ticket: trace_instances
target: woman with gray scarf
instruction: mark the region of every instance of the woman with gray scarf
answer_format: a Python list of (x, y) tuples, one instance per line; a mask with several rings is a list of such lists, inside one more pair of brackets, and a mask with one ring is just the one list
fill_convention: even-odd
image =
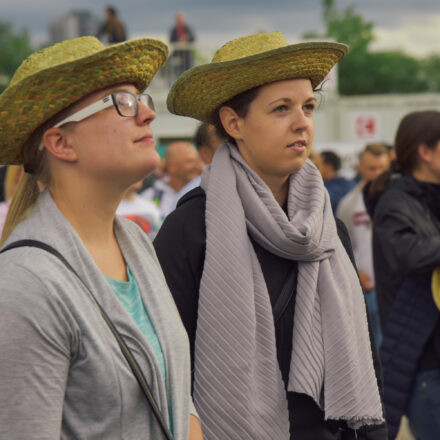
[(207, 440), (326, 439), (386, 439), (386, 432), (371, 339), (362, 291), (352, 262), (346, 232), (333, 216), (329, 198), (317, 169), (307, 158), (312, 146), (314, 130), (313, 113), (316, 102), (314, 91), (332, 67), (348, 51), (345, 45), (334, 43), (304, 43), (290, 46), (280, 32), (239, 38), (221, 47), (210, 64), (195, 67), (184, 73), (172, 87), (167, 100), (170, 112), (212, 123), (228, 141), (216, 152), (212, 164), (203, 172), (201, 187), (190, 192), (166, 220), (154, 243), (163, 270), (190, 337), (193, 359), (193, 396)]

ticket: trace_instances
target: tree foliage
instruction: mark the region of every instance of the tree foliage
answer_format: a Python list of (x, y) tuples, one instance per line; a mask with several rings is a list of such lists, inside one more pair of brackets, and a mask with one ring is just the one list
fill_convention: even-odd
[(32, 49), (28, 32), (24, 30), (18, 32), (14, 32), (11, 25), (8, 23), (0, 21), (0, 92), (4, 90), (9, 82), (13, 74), (23, 60), (25, 58), (32, 53)]
[(323, 36), (313, 32), (306, 33), (303, 38), (316, 38), (321, 37), (348, 44), (350, 48), (349, 52), (339, 64), (339, 92), (344, 95), (395, 93), (410, 93), (432, 91), (440, 91), (440, 56), (433, 56), (426, 60), (421, 60), (397, 51), (372, 52), (370, 46), (374, 39), (374, 32), (373, 23), (365, 20), (362, 16), (358, 14), (352, 5), (341, 11), (336, 8), (334, 0), (322, 0), (323, 12), (323, 19), (326, 29)]
[(422, 74), (423, 78), (427, 85), (428, 92), (440, 92), (440, 55), (431, 55), (422, 61)]

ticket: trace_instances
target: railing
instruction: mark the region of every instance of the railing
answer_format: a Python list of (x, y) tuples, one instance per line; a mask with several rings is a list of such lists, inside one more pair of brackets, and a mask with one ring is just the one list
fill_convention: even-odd
[(150, 87), (156, 91), (161, 90), (168, 90), (174, 82), (181, 74), (195, 65), (205, 62), (209, 62), (209, 56), (201, 56), (194, 43), (181, 42), (177, 43), (172, 43), (168, 44), (169, 48), (169, 56), (164, 66), (159, 71), (151, 83)]

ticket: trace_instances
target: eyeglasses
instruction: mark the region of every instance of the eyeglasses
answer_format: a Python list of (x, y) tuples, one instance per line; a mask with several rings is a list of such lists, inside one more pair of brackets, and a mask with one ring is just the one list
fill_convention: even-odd
[(138, 102), (142, 102), (149, 108), (154, 111), (155, 109), (153, 101), (151, 96), (145, 93), (139, 94), (135, 94), (125, 91), (117, 91), (93, 103), (79, 111), (57, 123), (54, 127), (58, 127), (69, 122), (78, 122), (86, 118), (91, 115), (111, 106), (114, 105), (119, 115), (123, 117), (136, 117), (138, 114)]

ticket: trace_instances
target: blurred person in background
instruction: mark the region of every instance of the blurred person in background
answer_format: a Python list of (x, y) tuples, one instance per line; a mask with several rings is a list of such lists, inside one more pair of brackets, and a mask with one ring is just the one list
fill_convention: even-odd
[(385, 144), (387, 147), (390, 160), (390, 162), (396, 160), (396, 155), (395, 148), (394, 146), (389, 144)]
[(24, 171), (22, 166), (16, 165), (8, 165), (6, 169), (4, 184), (4, 190), (5, 200), (0, 203), (0, 233), (2, 232), (9, 208), (11, 200), (14, 194), (18, 184), (23, 175)]
[(354, 188), (355, 182), (344, 177), (338, 174), (341, 167), (341, 158), (334, 151), (324, 151), (320, 153), (321, 159), (321, 164), (320, 171), (324, 180), (324, 184), (329, 193), (333, 211), (335, 213), (341, 199), (350, 191)]
[(186, 22), (186, 15), (182, 12), (177, 12), (175, 16), (175, 23), (174, 27), (170, 30), (170, 38), (169, 36), (170, 43), (183, 42), (193, 42), (195, 39), (193, 32)]
[[(198, 127), (194, 138), (194, 142), (199, 153), (200, 158), (202, 162), (202, 169), (211, 163), (214, 155), (217, 150), (225, 141), (216, 134), (215, 126), (206, 123), (202, 123)], [(200, 185), (201, 179), (200, 175), (199, 175), (186, 184), (178, 193), (175, 199), (173, 210), (182, 196)]]
[(314, 164), (321, 173), (322, 158), (320, 154), (316, 152), (316, 150), (312, 148), (309, 155), (309, 158)]
[(175, 75), (178, 76), (188, 69), (192, 67), (194, 64), (193, 48), (187, 44), (195, 41), (195, 37), (193, 32), (186, 22), (186, 15), (182, 12), (177, 12), (175, 15), (175, 24), (170, 31), (169, 40), (173, 49), (168, 62), (172, 64)]
[[(45, 48), (29, 56), (17, 70), (8, 87), (0, 96), (0, 163), (23, 164), (25, 172), (14, 194), (1, 238), (0, 275), (0, 438), (13, 440), (74, 438), (91, 440), (157, 438), (202, 440), (202, 435), (190, 393), (190, 360), (188, 339), (148, 237), (134, 223), (114, 214), (126, 190), (157, 167), (160, 158), (155, 148), (151, 125), (156, 116), (152, 99), (144, 91), (167, 57), (167, 46), (158, 40), (140, 39), (107, 47), (94, 37), (80, 37)], [(40, 193), (39, 182), (47, 189)]]
[(307, 157), (313, 144), (316, 97), (314, 90), (348, 48), (344, 44), (317, 42), (290, 45), (280, 31), (242, 37), (225, 44), (215, 54), (211, 64), (196, 66), (176, 80), (167, 98), (168, 109), (173, 113), (214, 124), (220, 137), (226, 139), (202, 174), (201, 186), (183, 197), (174, 211), (167, 217), (154, 242), (158, 257), (190, 338), (194, 371), (193, 394), (206, 438), (215, 440), (320, 439), (384, 439), (386, 435), (378, 383), (380, 372), (376, 349), (370, 335), (363, 293), (352, 260), (348, 235), (342, 222), (334, 218), (329, 198), (319, 171)]
[(127, 39), (125, 27), (118, 17), (116, 9), (112, 6), (108, 6), (105, 11), (106, 17), (104, 22), (99, 29), (97, 35), (98, 38), (105, 37), (105, 42), (109, 44), (114, 44), (122, 42)]
[(193, 144), (187, 141), (173, 141), (168, 147), (165, 158), (165, 170), (166, 174), (161, 178), (155, 181), (153, 185), (142, 192), (141, 196), (153, 202), (158, 206), (162, 220), (174, 209), (176, 196), (181, 189), (193, 179), (201, 174), (202, 170), (199, 155)]
[(336, 216), (343, 221), (348, 231), (350, 237), (357, 268), (368, 309), (372, 318), (375, 335), (376, 345), (380, 346), (382, 336), (375, 289), (372, 248), (372, 227), (371, 220), (366, 210), (363, 195), (363, 189), (366, 183), (374, 179), (388, 169), (390, 165), (390, 161), (387, 146), (377, 143), (373, 143), (367, 145), (360, 154), (357, 170), (362, 180), (357, 184), (355, 188), (345, 195), (341, 200), (336, 211)]
[(199, 126), (196, 132), (194, 140), (197, 149), (201, 158), (205, 165), (207, 165), (211, 163), (215, 153), (218, 149), (226, 140), (222, 138), (216, 133), (215, 127), (211, 124), (203, 123), (199, 125)]
[(402, 414), (407, 414), (415, 438), (422, 440), (434, 440), (439, 438), (440, 428), (440, 348), (437, 342), (440, 331), (439, 311), (434, 303), (431, 290), (431, 279), (435, 268), (440, 265), (440, 111), (423, 111), (408, 114), (401, 120), (395, 139), (396, 161), (392, 163), (391, 169), (366, 186), (364, 192), (368, 212), (373, 221), (373, 254), (376, 289), (383, 334), (381, 349), (385, 388), (384, 401), (391, 440), (396, 436)]
[(143, 231), (147, 233), (151, 239), (153, 239), (160, 225), (160, 213), (158, 207), (151, 201), (147, 200), (139, 195), (138, 192), (142, 186), (142, 180), (129, 187), (119, 205), (115, 214), (123, 216), (137, 223)]

